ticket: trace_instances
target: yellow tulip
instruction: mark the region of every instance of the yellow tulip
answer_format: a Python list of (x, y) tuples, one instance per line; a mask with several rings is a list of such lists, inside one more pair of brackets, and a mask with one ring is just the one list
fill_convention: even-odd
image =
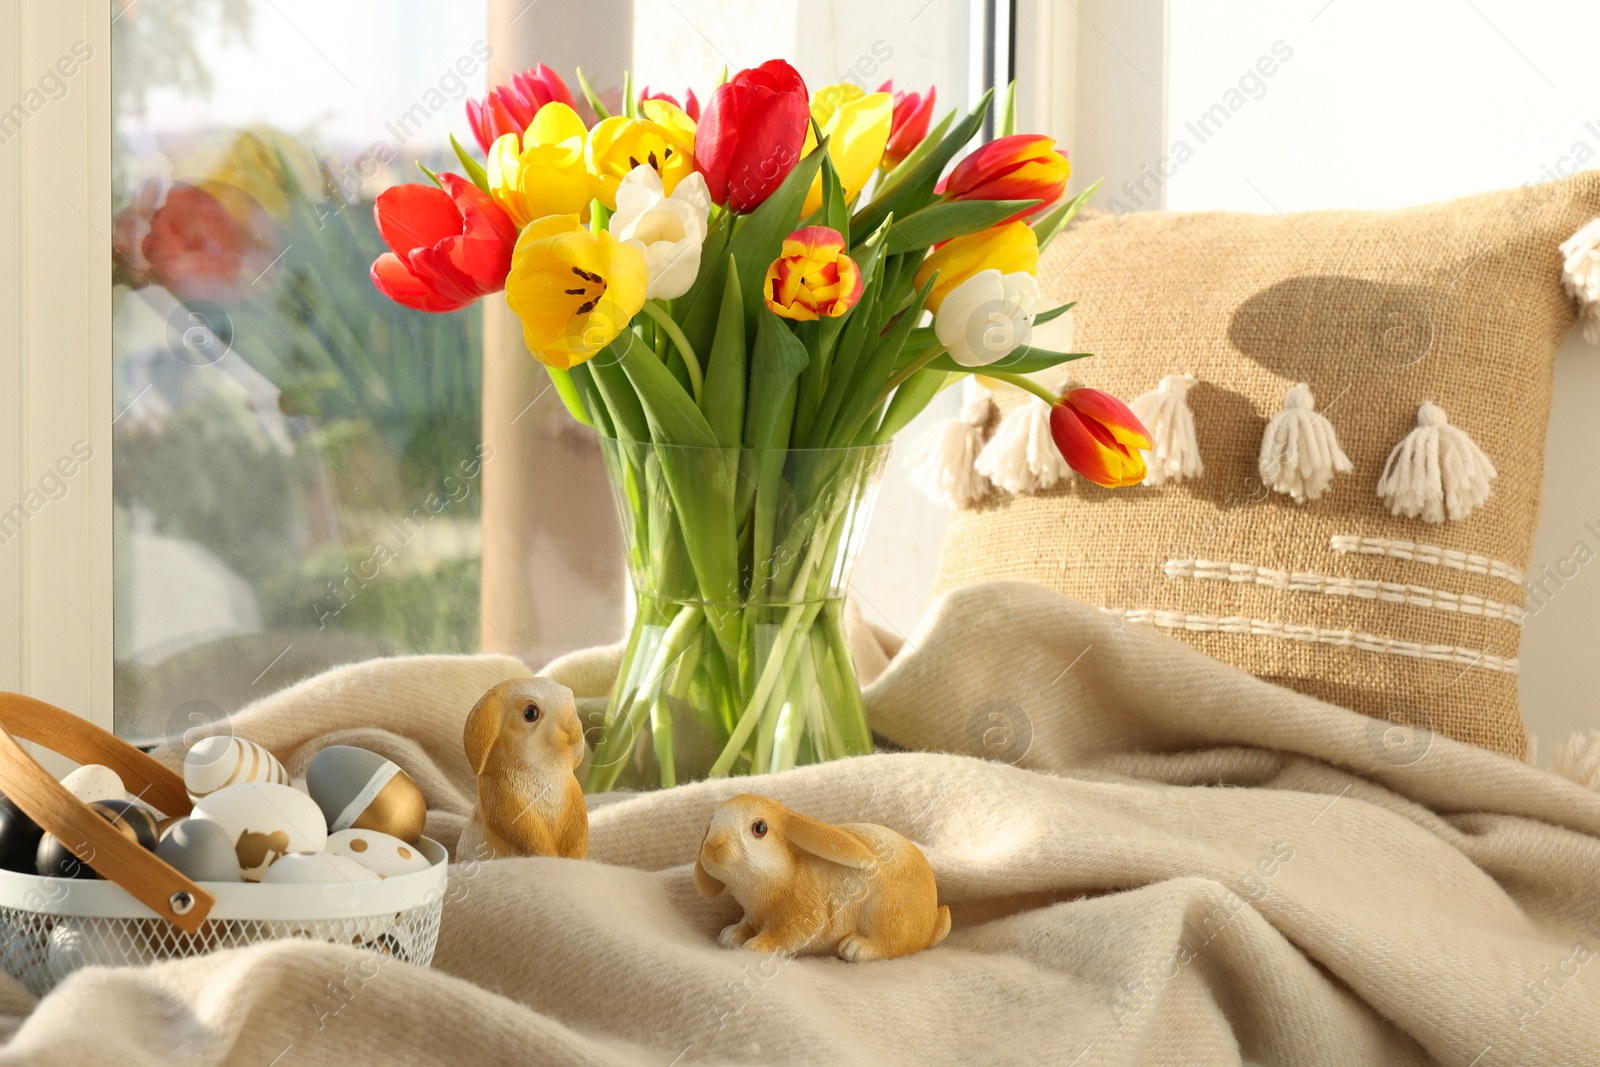
[[(840, 83), (820, 89), (812, 99), (812, 119), (829, 139), (829, 156), (839, 176), (846, 198), (851, 199), (860, 193), (881, 162), (890, 136), (893, 117), (893, 97), (888, 93), (867, 94), (852, 83)], [(822, 201), (822, 179), (820, 173), (808, 194), (801, 217), (820, 209)], [(814, 131), (809, 130), (802, 155), (809, 155), (818, 144)]]
[(937, 312), (947, 293), (984, 269), (994, 269), (1006, 274), (1021, 272), (1036, 276), (1039, 253), (1036, 234), (1025, 222), (1014, 221), (984, 230), (950, 239), (930, 253), (916, 273), (914, 283), (920, 289), (936, 269), (941, 273), (925, 305), (928, 310)]
[(616, 191), (623, 177), (640, 165), (649, 165), (660, 175), (666, 196), (670, 197), (679, 181), (696, 172), (694, 156), (695, 122), (681, 109), (663, 100), (653, 99), (640, 103), (640, 118), (614, 116), (601, 121), (589, 133), (586, 161), (592, 180), (594, 197), (610, 208), (616, 208)]
[(603, 230), (597, 235), (582, 227), (576, 214), (540, 217), (523, 230), (516, 243), (505, 288), (508, 304), (523, 324), (525, 344), (536, 359), (549, 366), (565, 370), (594, 356), (620, 334), (644, 305), (649, 277), (644, 254), (635, 246), (619, 241)]
[(534, 220), (551, 215), (581, 214), (593, 196), (584, 158), (587, 130), (576, 112), (564, 103), (550, 102), (540, 109), (520, 139), (513, 133), (504, 134), (492, 143), (486, 160), (490, 194), (520, 228)]

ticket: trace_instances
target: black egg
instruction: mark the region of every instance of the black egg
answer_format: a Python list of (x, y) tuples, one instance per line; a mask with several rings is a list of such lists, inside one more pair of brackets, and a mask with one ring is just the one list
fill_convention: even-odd
[[(52, 835), (44, 835), (39, 841), (35, 855), (34, 871), (41, 876), (64, 878), (98, 878), (88, 861), (93, 858), (93, 847), (86, 842), (76, 849), (70, 848)], [(107, 800), (87, 804), (90, 809), (118, 829), (125, 838), (147, 849), (154, 849), (159, 838), (156, 818), (148, 809), (127, 800)]]
[[(42, 877), (73, 879), (91, 879), (99, 877), (85, 860), (54, 836), (46, 834), (40, 840), (36, 854), (35, 872)], [(91, 847), (86, 844), (80, 849), (84, 857), (91, 855)]]
[(123, 836), (149, 850), (154, 850), (159, 839), (158, 821), (150, 811), (142, 806), (128, 800), (107, 800), (89, 803), (88, 807), (119, 829)]
[(37, 850), (44, 831), (25, 814), (8, 798), (0, 796), (0, 869), (23, 873), (33, 874)]

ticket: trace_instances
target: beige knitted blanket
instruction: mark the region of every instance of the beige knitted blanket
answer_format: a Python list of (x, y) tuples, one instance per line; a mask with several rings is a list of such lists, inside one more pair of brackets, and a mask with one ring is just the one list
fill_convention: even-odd
[[(1366, 718), (1260, 682), (1153, 633), (1023, 583), (994, 583), (949, 594), (870, 686), (867, 703), (878, 734), (915, 752), (880, 754), (753, 780), (707, 782), (606, 803), (593, 810), (590, 862), (529, 858), (457, 866), (431, 970), (324, 944), (286, 941), (139, 969), (85, 969), (37, 1005), (15, 984), (0, 980), (9, 1038), (0, 1062), (83, 1064), (683, 1064), (1344, 1064), (1559, 1065), (1600, 1063), (1600, 794), (1565, 779), (1441, 737), (1387, 732)], [(905, 959), (864, 964), (772, 958), (716, 946), (734, 906), (696, 895), (689, 866), (716, 801), (754, 787), (828, 821), (881, 821), (921, 844), (955, 924), (942, 946)], [(453, 843), (466, 810), (470, 777), (459, 743), (464, 714), (484, 688), (525, 669), (509, 658), (475, 657), (368, 661), (312, 679), (241, 712), (234, 727), (302, 767), (314, 748), (342, 741), (380, 749), (402, 764), (430, 796), (429, 833)], [(603, 694), (616, 651), (598, 650), (553, 663), (548, 671), (583, 695)], [(887, 650), (865, 642), (857, 653), (872, 673)]]

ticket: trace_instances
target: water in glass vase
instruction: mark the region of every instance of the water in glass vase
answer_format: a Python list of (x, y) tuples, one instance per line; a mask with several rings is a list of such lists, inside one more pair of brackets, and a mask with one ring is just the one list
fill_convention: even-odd
[(695, 448), (601, 438), (601, 447), (622, 521), (638, 608), (585, 786), (587, 792), (665, 787), (699, 778), (771, 772), (873, 750), (859, 685), (844, 630), (844, 599), (852, 566), (863, 539), (889, 446), (794, 450)]

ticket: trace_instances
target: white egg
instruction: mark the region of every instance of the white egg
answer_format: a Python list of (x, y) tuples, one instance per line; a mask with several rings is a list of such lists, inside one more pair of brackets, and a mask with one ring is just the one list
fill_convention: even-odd
[(244, 882), (256, 882), (281, 857), (293, 852), (322, 850), (327, 840), (327, 829), (321, 809), (309, 796), (287, 785), (255, 782), (227, 786), (197, 800), (191, 817), (219, 823), (233, 840)]
[(85, 803), (109, 800), (123, 800), (126, 796), (124, 784), (117, 773), (109, 767), (95, 764), (87, 764), (77, 768), (61, 780), (61, 784), (71, 794)]
[(264, 746), (244, 738), (220, 735), (201, 739), (185, 755), (183, 778), (191, 800), (197, 800), (220, 789), (241, 783), (266, 782), (288, 785), (290, 778), (285, 768)]
[(127, 920), (101, 919), (62, 919), (51, 931), (48, 947), (48, 969), (53, 980), (58, 984), (74, 971), (85, 966), (136, 966), (154, 962), (156, 954), (144, 933)]
[(427, 870), (430, 864), (417, 847), (391, 835), (376, 831), (351, 828), (330, 834), (325, 849), (330, 854), (347, 857), (375, 872), (381, 877), (387, 877), (414, 873)]
[(271, 866), (260, 880), (263, 884), (334, 884), (378, 881), (378, 875), (355, 861), (343, 856), (313, 851), (297, 851), (284, 856)]

